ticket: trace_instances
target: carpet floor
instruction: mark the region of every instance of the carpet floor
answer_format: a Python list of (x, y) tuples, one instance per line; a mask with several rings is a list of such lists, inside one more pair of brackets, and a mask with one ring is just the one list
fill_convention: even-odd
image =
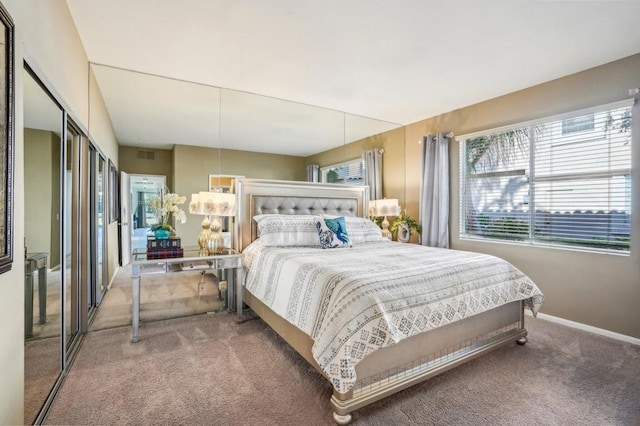
[[(130, 326), (89, 332), (75, 361), (48, 414), (44, 424), (86, 425), (332, 425), (329, 401), (331, 386), (260, 319), (237, 325), (232, 314), (216, 313), (148, 323), (141, 326), (139, 344), (130, 343)], [(538, 319), (528, 318), (529, 342), (526, 346), (508, 345), (407, 390), (354, 412), (352, 425), (634, 425), (640, 423), (640, 347), (573, 329)]]

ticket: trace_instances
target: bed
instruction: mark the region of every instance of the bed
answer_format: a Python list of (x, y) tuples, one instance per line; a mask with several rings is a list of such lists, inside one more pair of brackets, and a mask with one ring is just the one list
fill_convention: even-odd
[[(286, 223), (304, 224), (307, 232), (309, 217), (313, 217), (318, 228), (326, 218), (350, 226), (366, 222), (367, 187), (249, 179), (238, 181), (238, 212), (236, 249), (243, 253), (246, 270), (240, 280), (237, 302), (239, 322), (243, 320), (244, 302), (314, 367), (331, 382), (334, 390), (330, 402), (336, 424), (348, 424), (351, 420), (351, 412), (445, 371), (502, 345), (515, 342), (522, 345), (527, 341), (524, 320), (525, 304), (535, 313), (543, 300), (543, 295), (531, 280), (510, 264), (493, 256), (390, 242), (359, 235), (360, 240), (349, 247), (326, 250), (319, 247), (289, 245), (290, 241), (268, 240), (265, 234), (259, 239), (256, 219), (268, 221), (282, 217)], [(297, 216), (290, 220), (285, 215)]]

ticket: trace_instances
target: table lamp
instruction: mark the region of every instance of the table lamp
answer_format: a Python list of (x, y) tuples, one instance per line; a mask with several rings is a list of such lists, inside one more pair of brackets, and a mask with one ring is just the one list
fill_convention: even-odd
[(224, 193), (220, 192), (200, 192), (197, 194), (192, 194), (189, 210), (191, 214), (205, 215), (202, 224), (202, 230), (198, 237), (198, 243), (201, 249), (206, 249), (209, 254), (220, 254), (224, 247), (224, 239), (221, 232), (222, 226), (221, 216), (235, 216), (236, 212), (236, 198), (235, 194)]
[(397, 199), (382, 199), (371, 201), (369, 205), (369, 216), (383, 216), (382, 227), (382, 236), (391, 240), (392, 238), (392, 234), (389, 230), (389, 223), (386, 216), (396, 216), (401, 213), (399, 204)]

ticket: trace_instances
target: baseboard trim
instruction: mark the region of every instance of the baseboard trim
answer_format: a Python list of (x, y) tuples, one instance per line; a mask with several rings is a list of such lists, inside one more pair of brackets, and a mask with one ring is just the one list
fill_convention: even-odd
[[(640, 339), (630, 336), (595, 327), (546, 314), (538, 313), (537, 316), (538, 318), (570, 327), (611, 338), (629, 343), (640, 346)], [(526, 311), (526, 315), (532, 316), (531, 311)]]

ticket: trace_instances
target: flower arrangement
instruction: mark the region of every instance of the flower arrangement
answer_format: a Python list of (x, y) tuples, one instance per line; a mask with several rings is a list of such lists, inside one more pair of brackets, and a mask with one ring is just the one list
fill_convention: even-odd
[(177, 206), (186, 202), (186, 197), (174, 193), (167, 192), (163, 196), (157, 195), (150, 200), (148, 206), (155, 210), (158, 224), (152, 226), (151, 230), (154, 231), (161, 229), (168, 231), (172, 234), (174, 234), (175, 230), (171, 224), (172, 217), (184, 224), (186, 221), (186, 215), (184, 211)]

